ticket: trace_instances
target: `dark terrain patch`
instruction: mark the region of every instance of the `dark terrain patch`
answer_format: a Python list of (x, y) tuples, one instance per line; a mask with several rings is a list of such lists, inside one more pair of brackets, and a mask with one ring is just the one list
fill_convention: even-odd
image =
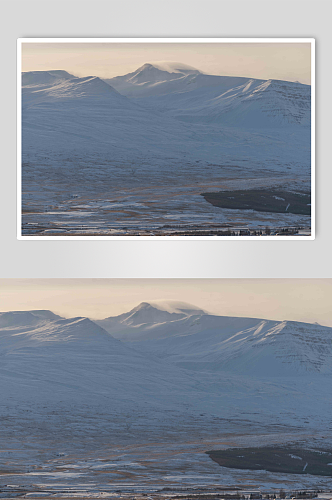
[(271, 472), (294, 474), (307, 474), (323, 476), (332, 476), (332, 458), (332, 450), (309, 450), (300, 448), (276, 447), (261, 447), (259, 448), (235, 448), (223, 450), (214, 450), (206, 452), (213, 461), (217, 462), (221, 466), (236, 469), (259, 470), (265, 470)]
[(287, 213), (306, 215), (311, 215), (311, 196), (307, 193), (297, 193), (285, 191), (260, 189), (252, 189), (248, 190), (225, 191), (201, 193), (205, 200), (215, 206), (221, 208), (234, 209), (249, 210), (249, 209), (262, 212)]

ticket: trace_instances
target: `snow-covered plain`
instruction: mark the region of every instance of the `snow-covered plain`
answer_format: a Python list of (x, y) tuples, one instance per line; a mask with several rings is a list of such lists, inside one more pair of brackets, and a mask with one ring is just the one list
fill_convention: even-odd
[(288, 213), (278, 214), (216, 208), (201, 196), (201, 192), (236, 189), (283, 187), (301, 192), (310, 191), (311, 158), (310, 86), (281, 81), (212, 76), (180, 64), (155, 64), (146, 64), (133, 73), (105, 81), (93, 76), (77, 78), (64, 71), (38, 71), (22, 73), (22, 206), (24, 235), (161, 235), (202, 230), (249, 227), (253, 228), (302, 226), (310, 229), (310, 217)]
[[(21, 311), (0, 313), (0, 350), (1, 362), (0, 415), (1, 425), (0, 446), (1, 474), (0, 495), (5, 498), (18, 494), (40, 495), (61, 494), (66, 498), (142, 494), (171, 495), (186, 489), (206, 492), (229, 487), (235, 490), (259, 489), (266, 492), (310, 488), (330, 490), (331, 478), (314, 476), (227, 469), (217, 465), (204, 452), (212, 449), (294, 443), (312, 449), (331, 448), (332, 329), (318, 324), (216, 316), (184, 303), (141, 303), (129, 313), (96, 321), (85, 318), (64, 319), (48, 311)], [(162, 488), (170, 488), (166, 494)]]

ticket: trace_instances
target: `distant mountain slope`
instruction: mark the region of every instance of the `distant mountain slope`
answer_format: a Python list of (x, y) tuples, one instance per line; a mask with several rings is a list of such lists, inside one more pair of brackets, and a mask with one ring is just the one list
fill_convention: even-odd
[(37, 86), (54, 84), (54, 83), (72, 79), (74, 76), (63, 70), (54, 70), (50, 71), (38, 71), (22, 72), (22, 86)]
[(205, 74), (196, 69), (181, 63), (163, 62), (164, 63), (145, 64), (133, 72), (126, 75), (116, 77), (104, 80), (111, 85), (122, 94), (132, 98), (139, 98), (151, 96), (158, 96), (189, 91), (204, 87), (218, 86), (226, 90), (230, 88), (247, 82), (249, 78), (237, 77), (225, 77)]
[(134, 341), (144, 338), (153, 338), (157, 335), (161, 338), (165, 336), (169, 336), (174, 329), (177, 333), (177, 329), (185, 323), (188, 318), (199, 316), (206, 313), (204, 311), (192, 305), (180, 302), (170, 301), (161, 301), (163, 302), (142, 303), (128, 312), (115, 317), (110, 317), (103, 320), (95, 320), (96, 323), (110, 332), (115, 337), (121, 340)]
[(201, 72), (187, 65), (179, 63), (164, 63), (152, 64), (146, 63), (133, 72), (123, 76), (115, 77), (111, 79), (105, 80), (115, 87), (118, 86), (125, 87), (129, 89), (133, 86), (137, 86), (145, 89), (161, 82), (171, 81), (183, 79), (183, 77), (190, 75), (200, 75)]
[[(71, 404), (75, 402), (80, 407), (90, 404), (94, 401), (112, 408), (115, 401), (117, 405), (130, 403), (139, 407), (145, 402), (158, 406), (163, 398), (171, 405), (186, 398), (185, 394), (197, 385), (183, 371), (161, 362), (153, 356), (139, 353), (111, 336), (103, 329), (87, 318), (58, 319), (56, 315), (50, 320), (45, 320), (42, 316), (53, 316), (43, 312), (39, 318), (32, 312), (4, 312), (1, 317), (7, 320), (0, 323), (1, 389), (1, 404), (19, 404), (28, 401), (32, 404), (39, 405), (47, 404), (55, 407), (59, 402)], [(162, 399), (159, 393), (162, 386)]]
[(157, 65), (146, 64), (133, 73), (107, 80), (112, 85), (121, 93), (126, 96), (140, 98), (139, 102), (151, 109), (156, 109), (183, 121), (205, 123), (217, 123), (229, 126), (256, 128), (294, 126), (298, 125), (310, 127), (311, 98), (311, 86), (284, 81), (205, 75), (197, 70), (193, 70), (189, 72), (159, 69)]
[[(250, 79), (244, 83), (226, 90), (220, 86), (214, 87), (202, 88), (188, 92), (182, 92), (155, 97), (151, 97), (139, 100), (140, 103), (163, 112), (182, 121), (216, 124), (253, 129), (288, 127), (302, 130), (304, 126), (309, 129), (311, 121), (311, 90), (310, 86), (274, 80), (262, 81)], [(310, 129), (307, 134), (309, 140)]]
[[(70, 79), (56, 79), (50, 84), (46, 85), (42, 84), (24, 85), (23, 90), (24, 101), (23, 99), (24, 108), (29, 108), (35, 106), (44, 102), (48, 104), (52, 99), (56, 99), (60, 102), (73, 99), (94, 98), (93, 97), (101, 98), (105, 97), (109, 98), (111, 93), (117, 93), (115, 90), (102, 80), (97, 77), (92, 77), (76, 78), (74, 77)], [(122, 103), (126, 99), (122, 97)]]
[(0, 312), (0, 328), (16, 328), (20, 326), (27, 326), (36, 325), (42, 323), (46, 321), (52, 321), (57, 320), (62, 318), (50, 311), (44, 310), (34, 310), (30, 311), (24, 311), (4, 312)]
[[(243, 78), (220, 77), (201, 74), (198, 70), (174, 67), (167, 71), (167, 64), (160, 69), (151, 65), (144, 65), (134, 73), (116, 81), (116, 89), (97, 77), (77, 78), (61, 70), (23, 73), (22, 98), (22, 133), (23, 157), (44, 154), (48, 160), (58, 165), (60, 154), (66, 159), (72, 155), (90, 157), (89, 161), (95, 161), (97, 155), (103, 162), (128, 160), (137, 166), (142, 160), (154, 166), (169, 163), (182, 165), (183, 161), (242, 164), (247, 168), (282, 170), (300, 169), (301, 174), (308, 175), (310, 162), (310, 87), (284, 82), (265, 82)], [(122, 94), (122, 82), (134, 89), (146, 89), (144, 99), (130, 99)], [(149, 90), (165, 85), (162, 95), (154, 97)]]
[(1, 415), (18, 425), (26, 419), (25, 411), (31, 413), (35, 427), (18, 427), (20, 436), (36, 432), (43, 436), (45, 415), (52, 415), (51, 428), (55, 425), (58, 434), (69, 432), (72, 436), (72, 419), (80, 423), (80, 440), (84, 432), (93, 428), (98, 435), (103, 432), (105, 423), (123, 426), (136, 420), (138, 414), (145, 417), (142, 423), (169, 429), (168, 412), (177, 412), (176, 429), (193, 416), (204, 416), (204, 425), (209, 426), (216, 417), (254, 421), (264, 425), (278, 422), (284, 425), (313, 426), (330, 425), (329, 414), (331, 395), (331, 328), (301, 323), (272, 321), (247, 318), (232, 318), (209, 315), (198, 309), (179, 304), (154, 306), (145, 302), (125, 315), (114, 318), (113, 326), (108, 320), (109, 330), (124, 340), (130, 340), (127, 344), (116, 339), (94, 322), (86, 318), (59, 319), (46, 311), (4, 312), (0, 317), (0, 339)]
[(37, 152), (41, 150), (60, 152), (69, 151), (84, 151), (94, 154), (111, 153), (120, 156), (131, 151), (142, 154), (164, 154), (168, 151), (178, 154), (185, 149), (195, 146), (195, 136), (185, 125), (169, 117), (161, 117), (160, 113), (147, 110), (120, 94), (109, 85), (97, 77), (71, 78), (61, 78), (48, 72), (34, 72), (24, 74), (22, 92), (23, 153)]
[(247, 375), (257, 377), (294, 376), (311, 373), (332, 374), (332, 329), (314, 324), (284, 321), (272, 321), (249, 318), (236, 318), (207, 315), (202, 310), (187, 316), (172, 317), (167, 324), (163, 313), (155, 311), (154, 323), (144, 323), (140, 325), (125, 324), (121, 317), (100, 321), (110, 333), (125, 341), (132, 342), (136, 349), (157, 355), (179, 366), (192, 370), (222, 371), (240, 375)]

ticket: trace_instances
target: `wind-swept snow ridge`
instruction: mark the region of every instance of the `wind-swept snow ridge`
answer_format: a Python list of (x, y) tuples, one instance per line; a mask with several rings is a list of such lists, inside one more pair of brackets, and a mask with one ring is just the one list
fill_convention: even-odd
[(167, 331), (170, 325), (183, 319), (201, 315), (206, 313), (202, 309), (183, 302), (173, 301), (152, 301), (151, 303), (143, 302), (127, 313), (114, 317), (110, 317), (103, 320), (98, 320), (95, 322), (108, 331), (113, 331), (113, 335), (121, 340), (139, 340), (135, 335), (140, 335), (138, 330), (140, 326), (148, 328), (147, 336), (150, 337), (150, 330), (157, 331), (158, 326), (163, 325)]
[(22, 72), (22, 86), (32, 86), (52, 84), (59, 81), (71, 79), (75, 78), (74, 76), (63, 70), (53, 70), (49, 71), (38, 71)]
[[(140, 67), (135, 71), (126, 75), (116, 77), (104, 80), (111, 85), (124, 95), (131, 97), (143, 97), (155, 95), (162, 95), (184, 91), (192, 90), (204, 86), (214, 85), (219, 83), (218, 77), (206, 75), (194, 68), (182, 63), (166, 62), (152, 63), (147, 63)], [(245, 79), (238, 79), (235, 81), (241, 81)]]
[[(251, 79), (243, 84), (227, 90), (217, 88), (202, 89), (185, 94), (180, 94), (174, 97), (172, 103), (168, 100), (168, 113), (180, 120), (194, 122), (218, 123), (233, 126), (251, 128), (275, 127), (299, 125), (309, 127), (311, 110), (310, 97), (311, 90), (309, 86), (275, 80), (271, 80), (263, 82)], [(160, 99), (159, 106), (167, 107), (167, 98)], [(156, 99), (154, 103), (158, 106)]]
[(201, 72), (197, 69), (189, 65), (185, 64), (181, 62), (163, 61), (158, 61), (153, 63), (149, 65), (152, 66), (162, 71), (166, 71), (170, 73), (175, 73), (190, 74), (194, 73), (197, 74), (201, 74)]
[(143, 302), (134, 308), (128, 313), (125, 313), (130, 315), (139, 311), (143, 312), (150, 312), (155, 311), (157, 315), (161, 315), (163, 311), (172, 314), (177, 314), (190, 316), (196, 314), (206, 314), (203, 310), (193, 305), (189, 304), (185, 302), (168, 300), (154, 300), (156, 301)]
[(19, 326), (23, 326), (36, 325), (43, 322), (48, 321), (54, 321), (62, 318), (50, 311), (46, 310), (32, 310), (30, 311), (22, 311), (4, 312), (0, 312), (0, 328), (15, 328)]
[(165, 112), (178, 119), (189, 122), (214, 123), (252, 128), (276, 127), (289, 124), (310, 125), (310, 86), (291, 82), (275, 80), (262, 80), (250, 78), (206, 75), (193, 68), (189, 70), (181, 69), (181, 64), (172, 63), (168, 65), (146, 64), (133, 73), (107, 80), (112, 85), (121, 93), (130, 97), (144, 98), (141, 102), (152, 108)]
[(161, 311), (166, 311), (172, 313), (185, 314), (189, 316), (197, 314), (206, 314), (206, 311), (194, 305), (185, 302), (172, 300), (152, 300), (154, 301), (140, 303), (142, 304), (146, 304)]
[(201, 75), (202, 73), (198, 70), (182, 63), (170, 62), (151, 63), (147, 63), (138, 68), (137, 70), (124, 76), (120, 76), (104, 80), (106, 81), (116, 88), (118, 86), (126, 95), (125, 89), (129, 90), (132, 87), (138, 89), (150, 88), (152, 86), (170, 81), (176, 81), (181, 80), (189, 75)]
[(128, 314), (98, 322), (113, 335), (124, 341), (134, 342), (136, 348), (142, 351), (164, 357), (173, 363), (190, 370), (201, 370), (222, 371), (240, 375), (245, 375), (257, 377), (295, 376), (313, 373), (332, 374), (332, 329), (315, 324), (286, 321), (273, 321), (250, 318), (237, 318), (208, 315), (199, 310), (197, 314), (170, 316), (168, 324), (165, 317), (154, 323), (146, 321), (137, 322), (131, 321), (137, 313), (135, 309)]
[(28, 85), (23, 87), (23, 94), (24, 100), (23, 104), (33, 105), (50, 102), (54, 100), (59, 103), (64, 100), (66, 100), (98, 97), (101, 98), (106, 95), (106, 99), (110, 93), (118, 93), (112, 87), (98, 77), (90, 76), (89, 77), (66, 79), (57, 79), (50, 85), (41, 84), (32, 86)]
[(42, 319), (53, 321), (56, 320), (63, 319), (62, 317), (58, 315), (53, 313), (52, 311), (46, 310), (30, 310), (29, 312), (34, 315), (41, 318)]

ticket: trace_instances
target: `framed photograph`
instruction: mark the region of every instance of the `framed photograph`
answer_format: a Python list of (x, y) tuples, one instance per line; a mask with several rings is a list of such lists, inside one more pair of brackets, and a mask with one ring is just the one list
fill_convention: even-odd
[(315, 40), (306, 38), (192, 39), (161, 38), (67, 39), (22, 38), (18, 40), (17, 96), (18, 174), (17, 238), (22, 239), (272, 239), (315, 239)]

